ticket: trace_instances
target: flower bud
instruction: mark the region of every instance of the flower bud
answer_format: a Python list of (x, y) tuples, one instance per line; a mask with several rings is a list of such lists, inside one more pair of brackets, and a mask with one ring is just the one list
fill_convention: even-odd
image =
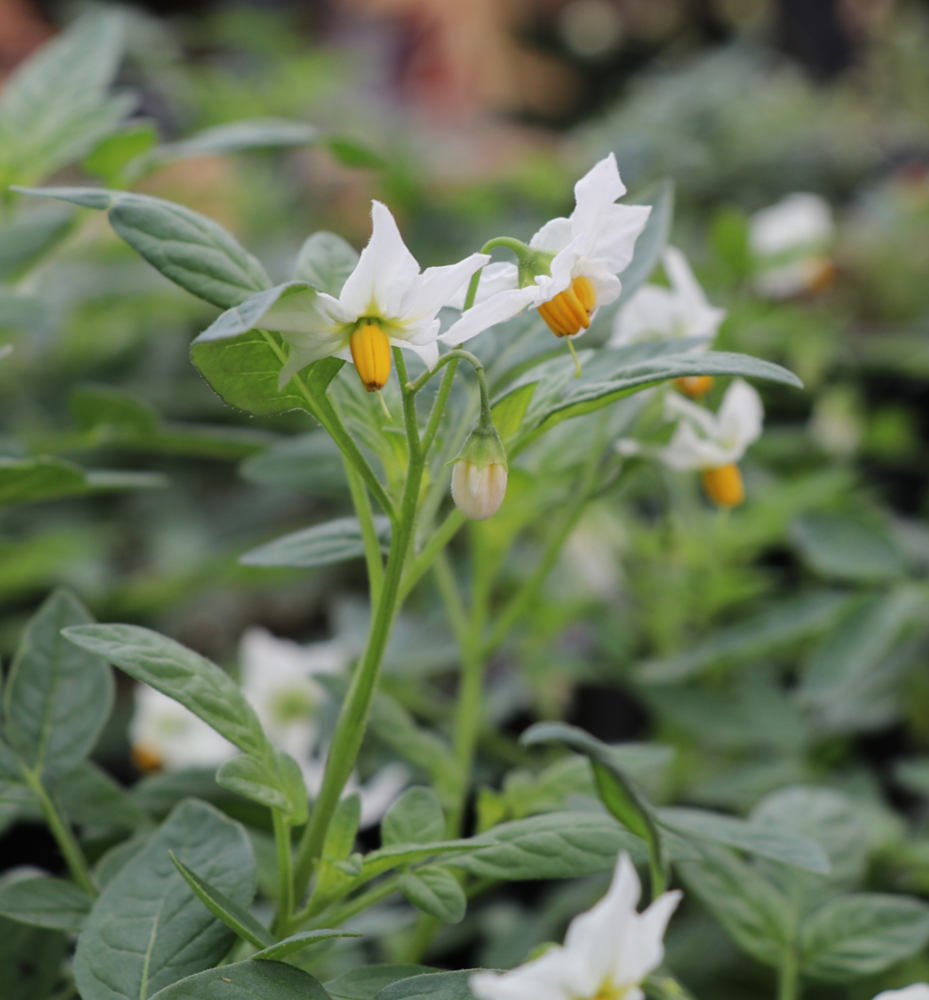
[(705, 491), (710, 499), (718, 505), (727, 508), (740, 505), (744, 499), (744, 486), (741, 472), (737, 464), (732, 463), (721, 467), (706, 469), (702, 472), (702, 479)]
[(455, 504), (466, 517), (475, 520), (486, 520), (498, 511), (505, 496), (508, 472), (506, 453), (498, 434), (491, 423), (478, 425), (470, 434), (454, 462), (451, 489)]

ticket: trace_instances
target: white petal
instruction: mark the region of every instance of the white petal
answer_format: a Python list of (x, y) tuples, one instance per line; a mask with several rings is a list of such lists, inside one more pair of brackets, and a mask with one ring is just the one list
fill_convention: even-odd
[(383, 203), (373, 201), (372, 206), (373, 231), (370, 241), (362, 252), (356, 268), (347, 279), (340, 295), (341, 304), (356, 318), (368, 315), (390, 318), (399, 315), (402, 299), (408, 287), (419, 274), (419, 265), (404, 243), (392, 214)]
[(577, 235), (584, 232), (594, 235), (600, 231), (602, 213), (620, 197), (626, 193), (626, 189), (621, 180), (614, 154), (610, 153), (607, 157), (600, 161), (583, 177), (575, 185), (576, 207), (571, 216), (572, 234)]
[(541, 957), (507, 973), (480, 972), (471, 976), (469, 982), (471, 990), (479, 1000), (572, 1000), (583, 995), (575, 992), (571, 987), (573, 977), (570, 959), (563, 948), (556, 946), (546, 951)]
[(672, 291), (661, 286), (645, 285), (637, 290), (615, 316), (612, 335), (608, 346), (615, 347), (625, 346), (651, 339), (664, 339), (677, 336), (678, 316), (675, 297)]
[(220, 764), (237, 754), (237, 749), (203, 721), (179, 703), (158, 691), (145, 685), (135, 687), (135, 710), (129, 729), (130, 741), (134, 748), (152, 755), (166, 771), (175, 771), (190, 767), (208, 767)]
[(902, 989), (898, 990), (885, 991), (877, 995), (873, 1000), (929, 1000), (929, 984), (923, 983), (916, 983)]
[(678, 471), (690, 471), (721, 467), (738, 460), (742, 456), (736, 453), (736, 449), (726, 449), (714, 440), (699, 436), (691, 423), (681, 420), (670, 442), (656, 453), (658, 458), (670, 467)]
[(381, 768), (359, 791), (361, 796), (361, 812), (360, 827), (366, 828), (380, 821), (399, 794), (410, 782), (412, 774), (404, 764), (394, 763)]
[(573, 279), (583, 268), (579, 267), (586, 251), (589, 241), (587, 234), (583, 233), (576, 237), (552, 259), (550, 266), (550, 275), (537, 275), (536, 285), (539, 291), (539, 303), (548, 301), (569, 287)]
[[(507, 262), (497, 262), (487, 265), (482, 271), (475, 299), (474, 305), (480, 304), (499, 292), (517, 288), (518, 272), (515, 264)], [(447, 304), (451, 307), (459, 310), (463, 309), (469, 285), (465, 284), (451, 298)]]
[(601, 213), (598, 228), (591, 233), (591, 244), (587, 255), (592, 259), (603, 260), (614, 274), (621, 274), (628, 266), (633, 258), (636, 241), (647, 223), (651, 210), (650, 206), (609, 205)]
[(455, 345), (465, 342), (492, 326), (510, 319), (528, 307), (535, 305), (541, 300), (539, 289), (535, 285), (520, 289), (513, 289), (499, 293), (463, 313), (460, 319), (437, 339)]
[(671, 420), (682, 418), (695, 426), (704, 435), (708, 437), (720, 437), (720, 426), (716, 416), (713, 412), (675, 392), (668, 392), (664, 398), (664, 414), (666, 419)]
[(615, 985), (638, 984), (661, 964), (664, 957), (664, 944), (663, 940), (667, 925), (682, 897), (680, 890), (662, 894), (641, 914), (636, 915), (629, 935), (617, 941), (614, 953), (614, 967), (612, 971), (612, 980)]
[(278, 383), (278, 391), (283, 390), (293, 376), (308, 365), (323, 358), (338, 354), (347, 340), (343, 334), (313, 336), (284, 333), (283, 338), (290, 346), (288, 359), (279, 376)]
[(534, 248), (541, 249), (556, 253), (565, 248), (571, 241), (574, 235), (571, 220), (563, 217), (558, 217), (547, 222), (532, 238), (529, 245)]
[(718, 413), (718, 421), (722, 438), (726, 440), (736, 440), (743, 453), (746, 447), (759, 438), (762, 432), (763, 418), (763, 405), (757, 391), (743, 379), (734, 379), (724, 397)]
[(485, 254), (476, 253), (455, 264), (429, 268), (413, 281), (404, 295), (401, 310), (395, 318), (400, 322), (415, 322), (435, 318), (441, 308), (449, 303), (458, 291), (465, 290), (471, 276), (491, 258)]
[[(415, 343), (395, 338), (389, 338), (391, 344), (414, 352), (420, 357), (429, 370), (434, 369), (439, 357), (439, 348), (433, 332), (432, 338), (423, 343)], [(435, 333), (438, 329), (438, 321), (435, 321), (433, 327)]]
[(333, 334), (354, 321), (355, 317), (349, 314), (340, 301), (327, 294), (308, 288), (297, 287), (292, 291), (285, 291), (269, 309), (255, 321), (254, 326), (264, 329), (297, 335), (304, 334), (313, 337), (323, 334)]

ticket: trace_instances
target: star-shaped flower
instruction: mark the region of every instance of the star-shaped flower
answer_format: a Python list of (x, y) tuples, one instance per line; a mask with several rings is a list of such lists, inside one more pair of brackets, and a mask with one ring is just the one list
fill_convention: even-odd
[(550, 220), (532, 238), (528, 247), (536, 252), (534, 274), (510, 264), (491, 265), (486, 279), (497, 292), (469, 309), (440, 339), (451, 344), (463, 343), (487, 328), (514, 316), (527, 307), (535, 307), (556, 336), (576, 336), (585, 332), (598, 308), (618, 300), (622, 287), (618, 276), (631, 262), (636, 240), (646, 225), (651, 209), (647, 206), (628, 206), (614, 204), (626, 191), (619, 174), (613, 153), (596, 164), (575, 186), (576, 207), (570, 217)]
[(667, 924), (681, 897), (680, 891), (665, 892), (640, 914), (636, 909), (641, 890), (639, 878), (627, 854), (622, 854), (618, 861), (611, 886), (605, 898), (590, 911), (575, 918), (569, 926), (563, 946), (554, 946), (537, 959), (506, 973), (480, 972), (470, 978), (471, 991), (481, 1000), (638, 1000), (645, 998), (640, 985), (647, 975), (659, 966), (664, 956), (663, 938)]

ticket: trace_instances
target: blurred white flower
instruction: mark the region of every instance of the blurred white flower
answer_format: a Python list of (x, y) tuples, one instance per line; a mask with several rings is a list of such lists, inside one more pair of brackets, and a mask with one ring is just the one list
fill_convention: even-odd
[[(599, 306), (609, 304), (620, 298), (621, 286), (618, 276), (631, 262), (636, 241), (648, 219), (651, 207), (616, 205), (615, 201), (627, 192), (618, 172), (615, 156), (611, 153), (592, 168), (575, 186), (576, 208), (569, 218), (560, 217), (549, 221), (532, 237), (529, 246), (548, 262), (548, 272), (522, 277), (514, 264), (491, 265), (487, 278), (496, 292), (486, 298), (480, 293), (477, 302), (439, 339), (452, 344), (463, 343), (490, 326), (511, 318), (527, 307), (536, 307), (556, 336), (578, 336), (586, 330)], [(529, 284), (519, 288), (520, 277)]]
[[(725, 507), (737, 506), (744, 500), (744, 486), (738, 464), (748, 446), (761, 436), (763, 421), (763, 406), (757, 391), (742, 379), (733, 379), (716, 414), (672, 392), (667, 393), (664, 401), (666, 419), (678, 422), (669, 444), (652, 452), (658, 459), (677, 471), (700, 471), (705, 491), (715, 503)], [(637, 441), (624, 439), (617, 442), (617, 449), (626, 456), (647, 452)]]
[(664, 270), (671, 284), (670, 288), (647, 284), (638, 289), (615, 317), (612, 336), (607, 346), (620, 347), (648, 340), (663, 340), (694, 337), (714, 338), (726, 314), (726, 310), (710, 305), (684, 254), (675, 248), (667, 246), (662, 257)]
[(506, 973), (480, 972), (470, 977), (471, 990), (479, 1000), (613, 1000), (644, 1000), (640, 985), (647, 975), (659, 966), (664, 956), (663, 937), (669, 920), (682, 896), (679, 891), (664, 893), (640, 914), (636, 909), (641, 891), (638, 876), (627, 854), (619, 857), (612, 884), (605, 898), (590, 911), (575, 918), (569, 926), (563, 946), (554, 946), (537, 959)]
[(235, 747), (204, 722), (178, 702), (148, 686), (139, 685), (134, 689), (135, 711), (128, 731), (134, 764), (142, 771), (174, 771), (189, 767), (210, 767), (220, 765), (238, 752)]
[(877, 995), (873, 1000), (891, 1000), (891, 998), (896, 998), (896, 1000), (929, 1000), (929, 984), (923, 983), (916, 983), (902, 989), (898, 990), (885, 991)]
[[(241, 690), (254, 709), (270, 741), (299, 762), (310, 797), (316, 797), (321, 786), (325, 767), (325, 748), (319, 747), (318, 710), (326, 699), (325, 688), (314, 678), (347, 670), (351, 657), (339, 640), (303, 645), (276, 637), (264, 629), (252, 626), (243, 633), (240, 643)], [(135, 692), (136, 710), (129, 729), (134, 761), (140, 769), (174, 771), (190, 767), (216, 767), (238, 753), (235, 747), (180, 704), (148, 686), (138, 686)], [(357, 790), (362, 796), (362, 826), (376, 824), (411, 777), (405, 765), (395, 763), (382, 768), (362, 787), (354, 775), (346, 786), (345, 795)]]
[[(266, 733), (274, 745), (294, 758), (300, 765), (310, 797), (315, 798), (321, 786), (325, 767), (325, 755), (319, 745), (318, 712), (326, 697), (325, 688), (314, 678), (321, 675), (342, 673), (347, 670), (352, 655), (338, 639), (305, 645), (276, 637), (263, 628), (251, 627), (244, 632), (240, 641), (240, 665), (242, 690), (256, 712)], [(344, 794), (359, 791), (362, 802), (362, 826), (372, 825), (381, 818), (394, 799), (410, 780), (409, 770), (401, 764), (391, 764), (381, 770), (363, 787), (354, 775), (347, 785)]]
[(831, 281), (834, 270), (828, 251), (833, 240), (835, 229), (830, 205), (818, 195), (807, 193), (795, 193), (787, 196), (778, 203), (756, 213), (750, 219), (749, 246), (756, 263), (755, 285), (760, 294), (773, 299), (779, 299), (821, 289)]

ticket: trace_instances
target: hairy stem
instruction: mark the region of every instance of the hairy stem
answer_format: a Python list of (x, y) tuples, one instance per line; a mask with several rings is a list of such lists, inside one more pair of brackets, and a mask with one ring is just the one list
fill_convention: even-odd
[(295, 889), (299, 898), (305, 893), (316, 861), (320, 856), (331, 817), (344, 787), (353, 770), (364, 736), (371, 705), (378, 681), (381, 663), (398, 606), (402, 575), (414, 533), (424, 461), (415, 408), (415, 396), (407, 387), (406, 367), (400, 349), (394, 349), (394, 356), (403, 394), (404, 419), (410, 456), (398, 521), (392, 537), (380, 601), (374, 610), (365, 653), (353, 676), (349, 690), (341, 709), (330, 748), (322, 785), (298, 851), (295, 875)]
[(272, 813), (277, 855), (279, 893), (278, 906), (273, 929), (280, 937), (286, 937), (289, 932), (294, 903), (293, 886), (292, 850), (290, 828), (283, 815), (279, 810), (273, 809)]
[(356, 469), (348, 460), (344, 464), (354, 507), (360, 523), (368, 576), (371, 605), (374, 609), (378, 604), (383, 586), (384, 568), (379, 539), (365, 483)]
[(61, 851), (73, 881), (92, 896), (98, 896), (98, 890), (91, 875), (87, 861), (68, 822), (62, 815), (53, 798), (42, 783), (40, 778), (25, 770), (25, 779), (30, 788), (39, 800), (41, 811)]

